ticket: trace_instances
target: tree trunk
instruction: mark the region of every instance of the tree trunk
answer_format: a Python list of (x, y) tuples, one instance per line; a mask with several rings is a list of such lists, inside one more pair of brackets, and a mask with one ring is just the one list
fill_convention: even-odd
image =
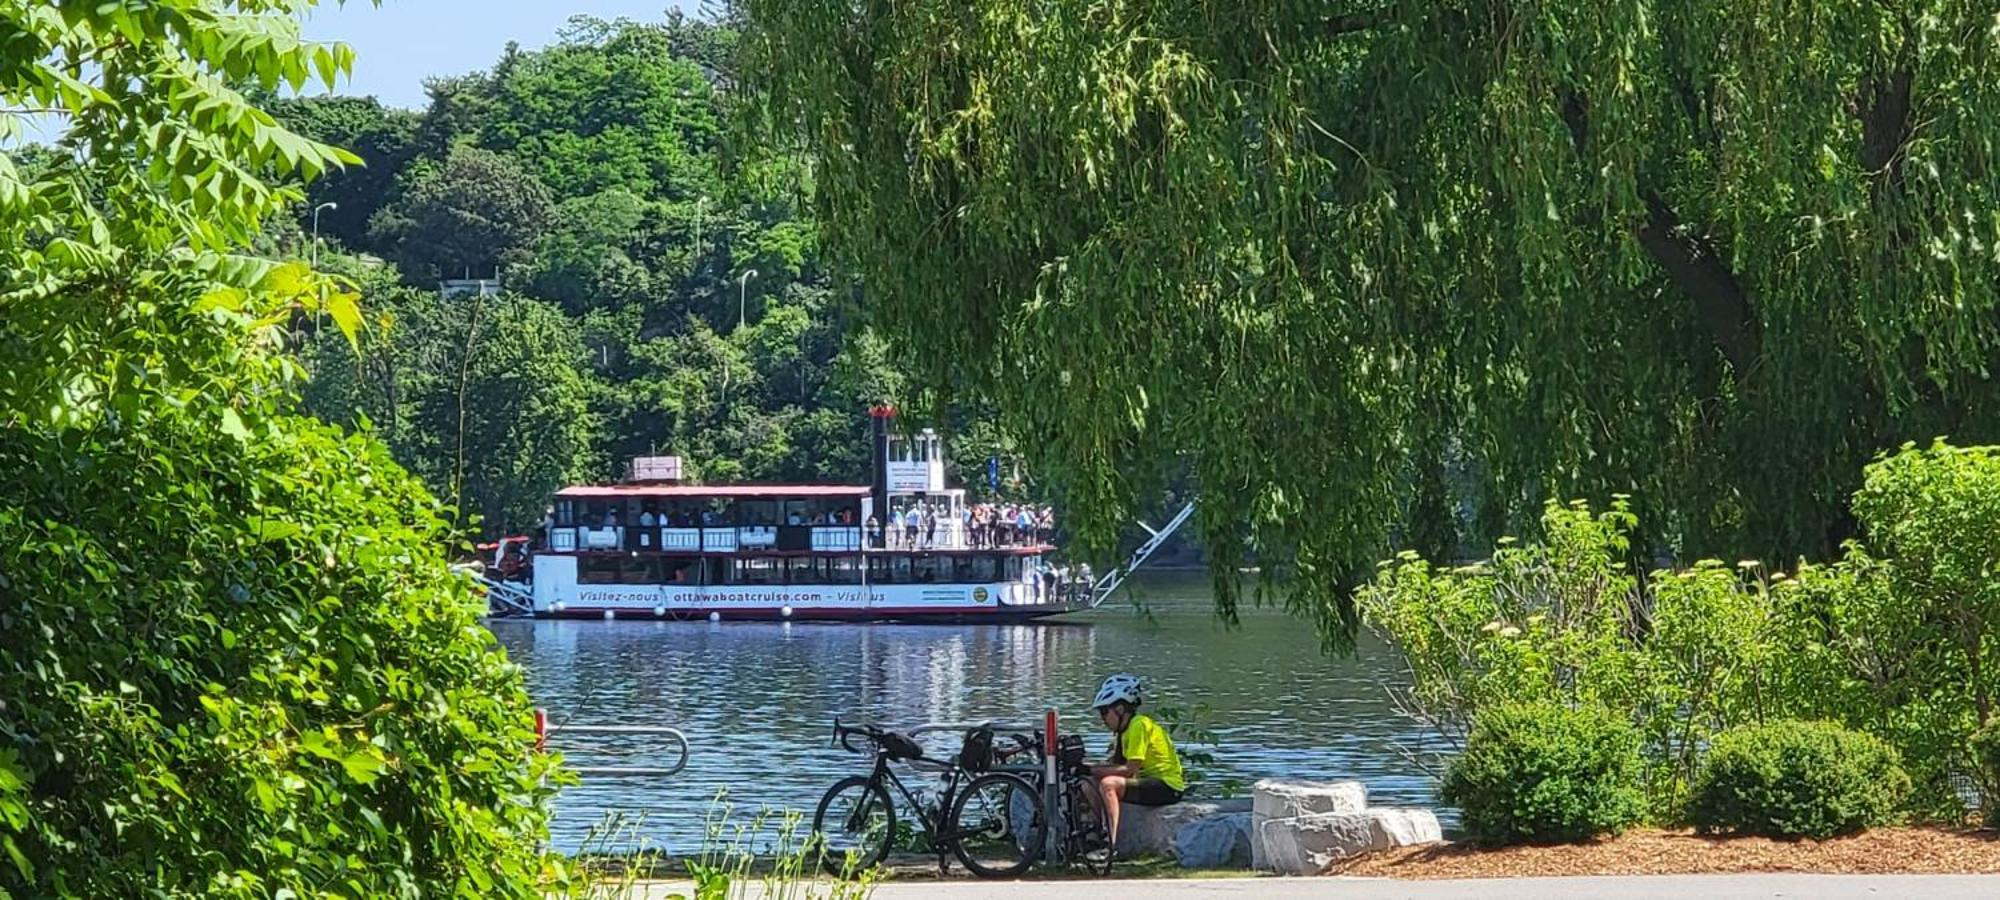
[(1693, 301), (1698, 319), (1732, 367), (1739, 386), (1747, 381), (1762, 350), (1760, 329), (1748, 297), (1732, 271), (1707, 241), (1689, 232), (1658, 192), (1648, 192), (1645, 200), (1648, 210), (1647, 222), (1636, 233), (1642, 246), (1676, 286)]

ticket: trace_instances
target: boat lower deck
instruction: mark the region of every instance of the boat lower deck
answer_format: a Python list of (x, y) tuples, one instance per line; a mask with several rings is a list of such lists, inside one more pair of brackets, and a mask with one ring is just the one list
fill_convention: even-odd
[(705, 608), (693, 606), (649, 609), (579, 606), (537, 610), (532, 614), (534, 618), (561, 619), (639, 621), (705, 621), (888, 622), (958, 624), (1020, 623), (1081, 610), (1068, 605), (1046, 604), (1026, 606), (943, 607), (935, 606), (868, 606), (839, 608), (823, 607), (817, 608), (717, 606)]

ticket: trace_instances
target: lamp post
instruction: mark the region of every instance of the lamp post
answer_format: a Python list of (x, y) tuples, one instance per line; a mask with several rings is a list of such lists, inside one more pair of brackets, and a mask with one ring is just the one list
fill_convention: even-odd
[(702, 250), (702, 233), (703, 215), (708, 198), (703, 196), (697, 198), (695, 209), (694, 224), (694, 252), (691, 264), (691, 271), (699, 267)]
[(753, 268), (745, 271), (739, 279), (739, 330), (745, 326), (747, 304), (746, 300), (747, 294), (747, 281), (759, 273)]
[(338, 206), (336, 202), (328, 201), (316, 205), (312, 211), (312, 245), (310, 253), (310, 265), (317, 270), (317, 259), (320, 240), (319, 233), (319, 221), (320, 213), (324, 210), (337, 210)]

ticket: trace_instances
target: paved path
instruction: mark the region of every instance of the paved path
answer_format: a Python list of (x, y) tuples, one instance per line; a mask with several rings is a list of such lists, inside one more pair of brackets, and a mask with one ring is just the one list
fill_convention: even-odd
[[(872, 900), (1021, 900), (1074, 897), (1090, 900), (1298, 900), (1302, 898), (1338, 898), (1342, 900), (1587, 900), (1592, 897), (1625, 900), (1795, 900), (1990, 900), (2000, 896), (2000, 876), (1746, 874), (1722, 875), (1590, 877), (1414, 881), (1334, 877), (1316, 878), (1251, 877), (1214, 879), (1080, 880), (1025, 882), (898, 882), (880, 886)], [(642, 897), (657, 900), (688, 889), (686, 885), (658, 884)]]

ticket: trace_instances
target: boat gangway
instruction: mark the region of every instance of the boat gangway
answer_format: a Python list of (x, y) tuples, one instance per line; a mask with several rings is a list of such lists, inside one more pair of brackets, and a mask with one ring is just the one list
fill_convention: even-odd
[(1190, 519), (1195, 509), (1195, 501), (1188, 501), (1162, 528), (1154, 529), (1142, 520), (1137, 523), (1149, 533), (1149, 538), (1134, 551), (1123, 564), (1105, 573), (1092, 582), (1089, 605), (1094, 608), (1103, 604), (1122, 586), (1132, 573), (1142, 566), (1166, 541), (1173, 534)]

